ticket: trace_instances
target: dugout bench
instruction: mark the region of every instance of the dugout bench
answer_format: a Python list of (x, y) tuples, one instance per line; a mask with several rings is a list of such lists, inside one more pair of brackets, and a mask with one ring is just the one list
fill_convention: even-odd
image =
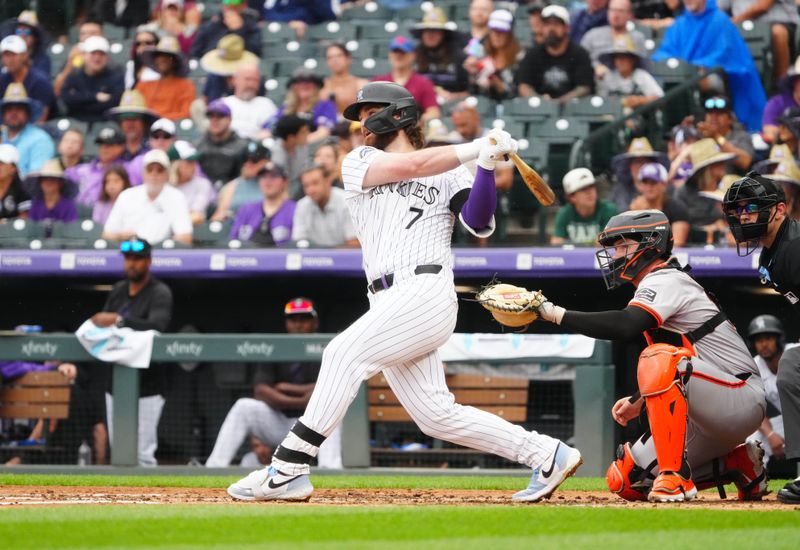
[(69, 380), (58, 371), (49, 371), (29, 372), (0, 386), (0, 419), (26, 419), (43, 421), (42, 439), (44, 443), (35, 445), (17, 446), (6, 444), (0, 445), (0, 450), (21, 453), (47, 450), (47, 439), (50, 434), (50, 422), (66, 419), (69, 415), (70, 385)]
[[(611, 363), (611, 346), (609, 342), (595, 341), (590, 354), (578, 357), (517, 353), (500, 357), (476, 357), (475, 360), (513, 363), (564, 364), (574, 366), (575, 442), (584, 456), (586, 464), (578, 473), (584, 476), (601, 476), (613, 455), (614, 430), (610, 412), (614, 399), (614, 367)], [(300, 335), (272, 334), (163, 334), (155, 337), (152, 354), (152, 362), (237, 362), (254, 363), (320, 360), (325, 346), (334, 335), (330, 334)], [(113, 466), (137, 466), (138, 369), (113, 364), (114, 424), (111, 459)], [(0, 337), (0, 359), (22, 359), (32, 361), (95, 361), (78, 342), (73, 334), (52, 333), (48, 334), (25, 334)], [(345, 467), (366, 467), (370, 466), (369, 419), (385, 421), (389, 405), (378, 406), (369, 412), (369, 384), (364, 384), (345, 417), (342, 444), (343, 460)], [(481, 391), (470, 396), (482, 401), (479, 405), (497, 413), (503, 407), (504, 414), (510, 421), (519, 421), (521, 393), (515, 391), (512, 404), (510, 391), (521, 387), (505, 387), (505, 392), (484, 392), (476, 388), (463, 388), (457, 390)], [(519, 343), (525, 336), (556, 341), (568, 339), (567, 335), (494, 335), (508, 338), (509, 345), (519, 351)], [(378, 379), (372, 383), (372, 389), (378, 389)]]

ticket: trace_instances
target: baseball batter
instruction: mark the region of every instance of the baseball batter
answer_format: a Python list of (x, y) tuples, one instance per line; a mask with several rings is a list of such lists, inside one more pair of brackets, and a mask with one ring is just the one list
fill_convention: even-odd
[[(613, 217), (598, 238), (602, 248), (596, 255), (609, 290), (630, 281), (637, 290), (625, 310), (592, 313), (567, 310), (545, 300), (539, 307), (540, 316), (568, 330), (603, 339), (628, 339), (644, 331), (650, 345), (640, 355), (637, 375), (640, 395), (621, 399), (613, 406), (612, 417), (623, 426), (638, 417), (645, 403), (650, 430), (634, 443), (621, 446), (606, 475), (609, 488), (624, 499), (666, 502), (688, 500), (695, 496), (697, 489), (717, 485), (724, 497), (723, 483), (735, 482), (740, 499), (760, 499), (766, 491), (766, 478), (762, 463), (763, 451), (756, 443), (744, 444), (745, 440), (762, 422), (766, 408), (765, 393), (756, 367), (744, 342), (710, 295), (671, 257), (672, 235), (667, 217), (659, 210), (628, 211)], [(659, 328), (681, 335), (682, 347), (654, 343), (647, 331)]]
[[(447, 387), (438, 348), (448, 340), (456, 324), (457, 301), (453, 283), (451, 237), (456, 216), (473, 235), (488, 236), (493, 232), (496, 201), (494, 163), (507, 152), (516, 151), (516, 142), (505, 132), (493, 130), (487, 138), (460, 145), (425, 149), (418, 123), (420, 111), (411, 94), (400, 85), (378, 81), (365, 86), (344, 113), (347, 119), (361, 121), (366, 146), (357, 147), (343, 161), (342, 175), (350, 211), (362, 249), (371, 309), (326, 346), (317, 383), (305, 412), (275, 452), (271, 466), (255, 472), (230, 486), (227, 493), (239, 500), (306, 500), (314, 490), (309, 480), (309, 465), (319, 448), (343, 418), (361, 383), (381, 371), (402, 405), (425, 434), (496, 455), (535, 468), (528, 488), (513, 495), (515, 500), (534, 501), (548, 496), (583, 463), (578, 451), (549, 436), (528, 431), (488, 412), (457, 404)], [(461, 165), (477, 159), (478, 167), (474, 182)]]

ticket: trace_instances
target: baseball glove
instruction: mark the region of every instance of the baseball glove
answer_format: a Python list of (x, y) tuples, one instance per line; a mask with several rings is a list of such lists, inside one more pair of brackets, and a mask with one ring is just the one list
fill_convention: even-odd
[(497, 283), (491, 283), (476, 294), (476, 300), (485, 308), (490, 311), (493, 317), (501, 324), (510, 327), (523, 327), (528, 325), (538, 318), (538, 309), (544, 300), (540, 292), (535, 292), (509, 284)]

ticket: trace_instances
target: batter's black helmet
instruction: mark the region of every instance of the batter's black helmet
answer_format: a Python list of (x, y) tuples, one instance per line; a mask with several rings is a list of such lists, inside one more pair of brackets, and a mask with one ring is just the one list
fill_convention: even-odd
[[(367, 84), (357, 94), (356, 102), (350, 105), (345, 109), (343, 115), (347, 120), (358, 121), (361, 108), (365, 105), (386, 105), (386, 108), (374, 114), (364, 121), (364, 126), (371, 132), (377, 135), (389, 133), (410, 125), (417, 123), (420, 115), (419, 107), (410, 92), (404, 87), (394, 83), (381, 81)], [(395, 115), (400, 115), (396, 119)]]
[(752, 341), (755, 336), (763, 334), (773, 334), (777, 336), (778, 340), (778, 347), (781, 351), (784, 345), (785, 337), (785, 332), (782, 323), (777, 317), (767, 314), (756, 316), (752, 319), (748, 327), (747, 334), (748, 339)]
[[(671, 226), (665, 214), (658, 210), (644, 210), (642, 211), (629, 211), (613, 216), (599, 235), (598, 240), (602, 247), (596, 254), (603, 278), (609, 290), (631, 281), (640, 273), (642, 269), (656, 259), (668, 259), (672, 250), (673, 242)], [(638, 241), (638, 246), (619, 257), (615, 257), (617, 252), (615, 245), (622, 238)]]
[[(741, 256), (746, 256), (756, 250), (759, 244), (759, 240), (767, 231), (772, 217), (770, 213), (771, 208), (777, 204), (786, 201), (785, 194), (781, 185), (773, 180), (751, 171), (744, 177), (734, 182), (727, 191), (723, 199), (723, 207), (726, 219), (737, 245), (737, 253)], [(742, 213), (758, 214), (756, 221), (751, 223), (741, 224), (741, 217)], [(746, 243), (742, 254), (741, 243)]]

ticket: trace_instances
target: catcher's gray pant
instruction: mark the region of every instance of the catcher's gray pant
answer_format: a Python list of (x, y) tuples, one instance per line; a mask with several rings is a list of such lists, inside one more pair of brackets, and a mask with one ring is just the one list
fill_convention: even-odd
[(785, 438), (785, 450), (787, 458), (800, 458), (800, 345), (789, 349), (785, 349), (780, 360), (777, 376), (777, 386), (784, 420)]
[[(724, 456), (746, 440), (760, 425), (765, 415), (766, 401), (764, 389), (759, 376), (753, 375), (745, 382), (705, 362), (692, 357), (693, 372), (686, 385), (686, 395), (688, 406), (687, 440), (686, 445), (687, 457), (695, 479), (704, 479), (711, 474), (711, 463), (713, 459)], [(631, 446), (631, 452), (636, 464), (656, 476), (658, 469), (653, 439), (648, 432)], [(683, 362), (678, 367), (683, 372)]]
[[(138, 465), (143, 466), (157, 466), (155, 455), (158, 447), (157, 430), (165, 400), (161, 395), (153, 395), (140, 398), (138, 416)], [(106, 405), (107, 425), (110, 444), (113, 440), (113, 395), (106, 393)]]
[[(422, 431), (430, 436), (504, 457), (512, 461), (531, 466), (543, 463), (555, 450), (558, 441), (548, 436), (528, 431), (499, 417), (476, 408), (457, 404), (446, 385), (443, 367), (438, 351), (454, 331), (457, 314), (457, 303), (451, 270), (445, 268), (439, 274), (425, 274), (402, 277), (395, 273), (395, 283), (390, 288), (369, 296), (370, 309), (350, 327), (333, 339), (324, 351), (319, 377), (307, 408), (300, 420), (302, 424), (320, 434), (327, 436), (339, 425), (363, 381), (382, 371), (397, 398)], [(317, 448), (291, 432), (280, 445), (285, 448), (316, 456)], [(273, 465), (288, 476), (308, 473), (308, 465), (294, 464), (273, 458)]]
[[(205, 463), (206, 467), (227, 467), (248, 435), (252, 434), (274, 450), (289, 431), (297, 418), (289, 417), (260, 400), (251, 398), (241, 398), (236, 401), (223, 422), (212, 452)], [(337, 428), (322, 445), (318, 457), (318, 464), (321, 468), (342, 469), (341, 450), (341, 429)]]

